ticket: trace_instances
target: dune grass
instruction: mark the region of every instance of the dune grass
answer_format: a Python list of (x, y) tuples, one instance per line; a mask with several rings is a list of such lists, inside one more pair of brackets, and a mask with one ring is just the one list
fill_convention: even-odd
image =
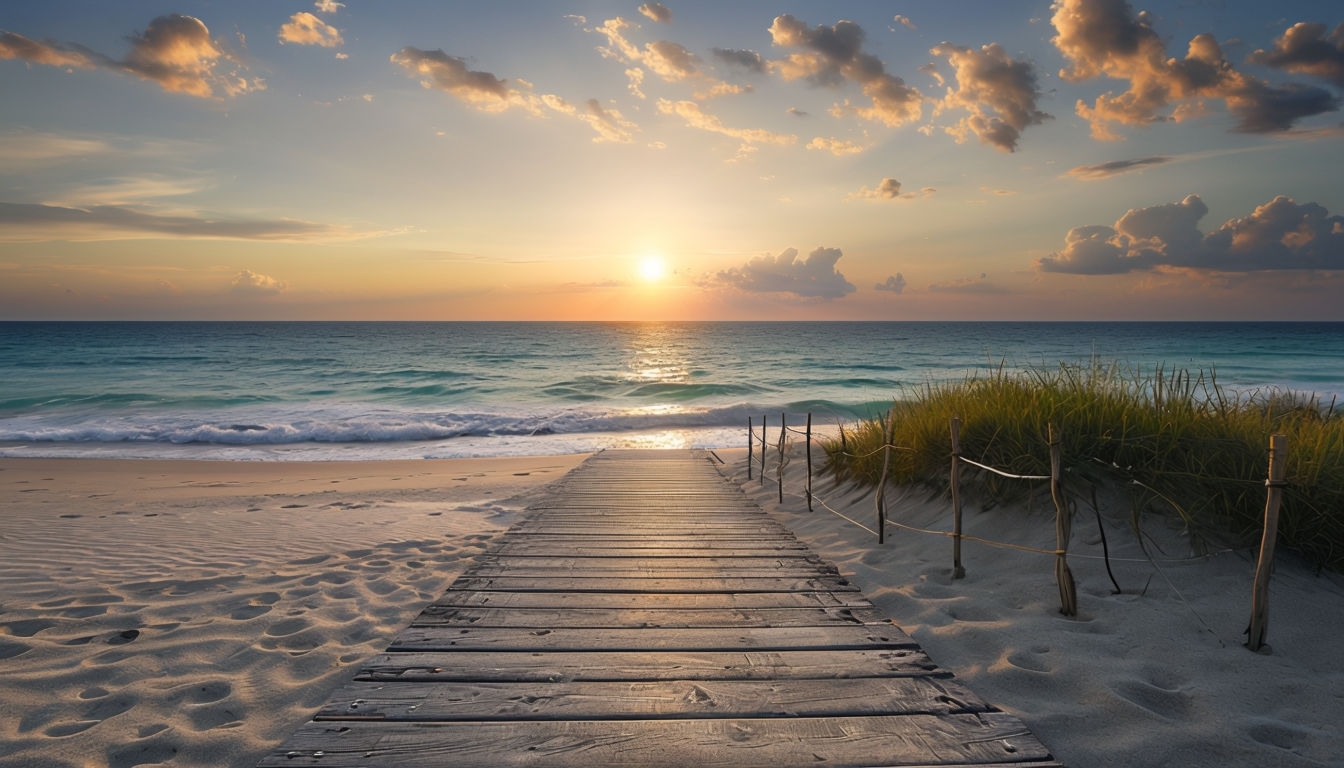
[[(1140, 512), (1178, 515), (1197, 542), (1246, 547), (1258, 542), (1262, 525), (1270, 434), (1288, 436), (1287, 480), (1279, 528), (1279, 546), (1298, 552), (1318, 567), (1344, 570), (1344, 419), (1332, 403), (1276, 389), (1234, 394), (1220, 386), (1212, 373), (1159, 369), (1143, 373), (1112, 366), (1063, 366), (1017, 373), (1000, 370), (958, 383), (926, 386), (892, 405), (891, 483), (946, 486), (951, 449), (949, 423), (953, 415), (961, 417), (961, 455), (1017, 474), (1049, 474), (1048, 426), (1053, 424), (1061, 441), (1069, 495), (1085, 499), (1093, 487), (1126, 487), (1131, 493), (1137, 526)], [(841, 478), (876, 484), (882, 467), (883, 416), (845, 428), (843, 441), (838, 437), (826, 444), (828, 466)], [(1017, 486), (972, 469), (990, 494), (1011, 493)]]

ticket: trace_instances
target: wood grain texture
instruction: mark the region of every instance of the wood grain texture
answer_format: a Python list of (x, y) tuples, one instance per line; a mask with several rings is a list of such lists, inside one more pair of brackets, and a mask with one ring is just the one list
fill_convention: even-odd
[(397, 636), (386, 652), (368, 660), (311, 720), (265, 758), (261, 766), (638, 766), (642, 768), (742, 766), (1059, 766), (1021, 721), (987, 703), (930, 660), (912, 639), (874, 608), (855, 586), (726, 482), (704, 456), (693, 452), (624, 451), (600, 453), (573, 470)]

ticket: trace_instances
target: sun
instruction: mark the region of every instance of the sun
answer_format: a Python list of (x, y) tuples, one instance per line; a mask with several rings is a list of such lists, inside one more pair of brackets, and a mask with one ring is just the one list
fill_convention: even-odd
[(661, 256), (655, 255), (650, 255), (642, 257), (638, 265), (638, 272), (642, 280), (650, 283), (657, 282), (663, 279), (666, 274), (666, 265), (664, 260)]

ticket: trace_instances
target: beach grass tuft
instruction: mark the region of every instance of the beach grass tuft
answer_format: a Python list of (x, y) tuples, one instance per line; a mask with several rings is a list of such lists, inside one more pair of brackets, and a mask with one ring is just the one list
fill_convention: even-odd
[[(948, 384), (928, 384), (893, 403), (890, 481), (899, 484), (930, 484), (935, 490), (946, 488), (951, 450), (949, 423), (953, 416), (961, 417), (961, 456), (983, 464), (1024, 475), (1049, 474), (1048, 428), (1053, 424), (1061, 441), (1067, 490), (1073, 498), (1087, 499), (1096, 487), (1128, 489), (1136, 528), (1143, 513), (1177, 516), (1198, 545), (1247, 546), (1257, 543), (1262, 527), (1270, 434), (1288, 436), (1287, 479), (1279, 526), (1280, 546), (1299, 553), (1317, 567), (1344, 570), (1344, 417), (1334, 402), (1322, 403), (1317, 397), (1279, 389), (1234, 392), (1219, 385), (1214, 372), (1162, 368), (1140, 371), (1117, 365), (1063, 365), (1012, 373), (1001, 366), (987, 374)], [(828, 466), (838, 478), (876, 484), (882, 471), (883, 415), (845, 428), (845, 448), (838, 439), (825, 443)], [(971, 469), (991, 499), (1013, 493), (1022, 486)]]

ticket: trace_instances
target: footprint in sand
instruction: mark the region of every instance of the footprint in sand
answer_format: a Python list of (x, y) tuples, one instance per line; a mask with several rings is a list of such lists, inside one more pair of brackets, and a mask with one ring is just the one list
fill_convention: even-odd
[(105, 642), (110, 645), (123, 645), (131, 642), (137, 639), (141, 634), (138, 629), (129, 629), (115, 634), (107, 639)]
[(56, 626), (55, 622), (39, 619), (30, 619), (4, 623), (0, 623), (0, 629), (6, 634), (18, 637), (31, 637), (49, 628)]
[(1148, 711), (1161, 718), (1173, 720), (1188, 718), (1191, 706), (1191, 696), (1179, 689), (1180, 678), (1167, 670), (1149, 670), (1144, 679), (1121, 680), (1110, 685), (1111, 690), (1120, 698)]
[(99, 724), (101, 720), (84, 720), (66, 723), (60, 723), (49, 727), (43, 730), (44, 735), (55, 738), (59, 738), (74, 735), (82, 732)]
[(238, 608), (234, 610), (230, 613), (230, 619), (238, 621), (243, 621), (252, 619), (270, 612), (272, 609), (270, 605), (249, 604)]
[(264, 634), (271, 637), (282, 637), (292, 635), (302, 631), (311, 626), (311, 622), (304, 618), (291, 618), (281, 620), (273, 623), (265, 629)]

